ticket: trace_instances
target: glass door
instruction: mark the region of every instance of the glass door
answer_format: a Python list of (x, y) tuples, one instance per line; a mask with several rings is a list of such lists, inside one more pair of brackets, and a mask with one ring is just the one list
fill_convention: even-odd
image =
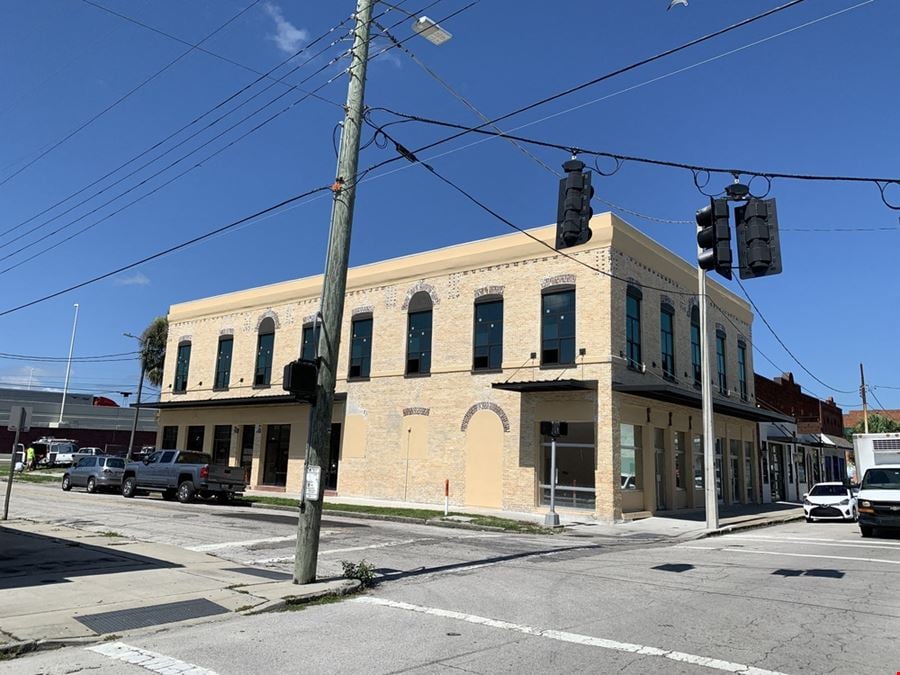
[(290, 438), (290, 424), (268, 425), (267, 430), (264, 466), (263, 484), (275, 486), (285, 486), (287, 473)]

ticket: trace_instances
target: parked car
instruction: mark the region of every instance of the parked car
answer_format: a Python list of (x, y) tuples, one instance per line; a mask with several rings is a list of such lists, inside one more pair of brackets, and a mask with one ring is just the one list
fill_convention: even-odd
[(74, 487), (85, 487), (88, 493), (94, 493), (102, 489), (120, 489), (125, 467), (125, 462), (123, 458), (100, 455), (83, 457), (64, 474), (61, 484), (62, 490), (67, 491)]
[(839, 482), (816, 483), (803, 497), (803, 504), (804, 512), (807, 522), (812, 522), (818, 520), (837, 520), (856, 521), (858, 517), (857, 499), (850, 487)]
[(161, 492), (164, 499), (171, 500), (176, 498), (183, 503), (189, 503), (198, 495), (205, 498), (214, 497), (227, 502), (245, 490), (244, 471), (241, 467), (213, 464), (209, 453), (174, 450), (157, 450), (140, 462), (131, 462), (126, 465), (121, 489), (122, 495), (127, 498), (134, 497), (138, 491)]

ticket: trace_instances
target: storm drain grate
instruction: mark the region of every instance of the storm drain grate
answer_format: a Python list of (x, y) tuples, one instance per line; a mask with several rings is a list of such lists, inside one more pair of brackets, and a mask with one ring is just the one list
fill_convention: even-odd
[(292, 579), (292, 575), (288, 573), (272, 570), (252, 568), (227, 568), (222, 570), (225, 571), (239, 573), (274, 580), (287, 580)]
[(117, 632), (227, 613), (229, 609), (205, 599), (191, 600), (109, 612), (73, 617), (78, 621), (96, 633), (101, 634)]

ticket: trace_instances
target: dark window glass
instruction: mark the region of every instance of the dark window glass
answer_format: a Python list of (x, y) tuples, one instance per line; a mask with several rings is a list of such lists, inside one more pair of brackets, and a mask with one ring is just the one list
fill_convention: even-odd
[(105, 466), (109, 468), (117, 468), (121, 469), (125, 467), (125, 463), (124, 459), (118, 458), (108, 458), (105, 463)]
[(255, 432), (256, 426), (251, 424), (252, 425), (244, 425), (242, 433), (241, 448), (241, 466), (247, 468), (251, 467), (252, 463), (254, 446)]
[(575, 289), (569, 289), (560, 291), (544, 293), (542, 297), (541, 346), (541, 365), (556, 365), (575, 364), (575, 332), (576, 326), (575, 303)]
[(230, 374), (233, 346), (233, 338), (230, 336), (219, 338), (214, 385), (214, 389), (227, 389), (230, 381)]
[(474, 320), (473, 359), (473, 370), (500, 370), (502, 365), (503, 324), (503, 303), (502, 299), (487, 301), (475, 303)]
[(746, 363), (746, 345), (740, 341), (738, 344), (738, 368), (740, 396), (742, 400), (746, 401), (748, 397)]
[(268, 485), (285, 486), (287, 473), (290, 442), (290, 434), (291, 424), (268, 425), (267, 431), (263, 464), (263, 484)]
[(214, 434), (212, 451), (213, 463), (229, 465), (230, 461), (230, 451), (232, 428), (230, 424), (228, 425), (216, 425), (214, 428)]
[(176, 453), (175, 451), (166, 451), (160, 454), (159, 463), (171, 463)]
[(691, 350), (693, 375), (695, 384), (701, 384), (701, 348), (699, 314), (699, 310), (695, 305), (691, 312)]
[(268, 386), (271, 382), (271, 378), (275, 332), (261, 333), (258, 338), (258, 342), (255, 371), (254, 376), (254, 386)]
[(726, 371), (725, 348), (725, 334), (717, 331), (716, 340), (717, 369), (718, 377), (718, 385), (719, 393), (723, 395), (727, 395), (727, 380)]
[(425, 374), (430, 373), (432, 340), (432, 311), (430, 310), (409, 313), (408, 322), (407, 363), (406, 374)]
[(627, 365), (630, 367), (638, 367), (643, 363), (642, 359), (641, 340), (641, 299), (638, 294), (634, 293), (630, 289), (626, 296), (626, 353)]
[(175, 375), (173, 386), (173, 391), (178, 392), (185, 392), (187, 388), (188, 384), (189, 367), (191, 351), (191, 342), (185, 342), (178, 345)]
[(668, 306), (661, 307), (660, 319), (661, 361), (662, 365), (663, 375), (668, 378), (674, 378), (675, 374), (674, 339), (674, 312), (672, 308)]
[(360, 317), (353, 320), (351, 324), (351, 338), (349, 372), (349, 378), (368, 378), (370, 374), (373, 322), (372, 317)]
[(180, 452), (175, 463), (178, 464), (208, 464), (212, 463), (211, 455), (197, 451), (199, 452)]
[(198, 452), (202, 452), (203, 448), (205, 427), (201, 425), (202, 426), (189, 426), (187, 430), (186, 450)]
[(162, 449), (173, 449), (177, 448), (178, 426), (164, 426), (163, 431), (161, 445)]
[(313, 361), (316, 357), (315, 328), (314, 324), (308, 324), (303, 326), (301, 344), (301, 351), (300, 355), (301, 359)]

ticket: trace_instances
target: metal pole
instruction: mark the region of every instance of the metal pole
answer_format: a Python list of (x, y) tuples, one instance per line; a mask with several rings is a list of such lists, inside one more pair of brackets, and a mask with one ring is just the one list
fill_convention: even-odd
[(860, 362), (860, 369), (861, 383), (860, 390), (863, 406), (864, 433), (869, 434), (868, 416), (867, 395), (864, 375), (863, 364)]
[(557, 439), (555, 435), (551, 435), (551, 457), (550, 480), (550, 510), (545, 516), (545, 526), (550, 527), (558, 527), (560, 522), (558, 514), (555, 511), (555, 496), (556, 472), (556, 441)]
[(63, 422), (63, 416), (70, 375), (71, 365), (71, 361), (73, 353), (75, 336), (76, 332), (79, 308), (79, 303), (74, 303), (75, 312), (70, 342), (70, 346), (67, 363), (66, 374), (64, 382), (64, 387), (58, 422), (60, 426)]
[(141, 370), (139, 383), (137, 393), (137, 399), (135, 407), (135, 412), (130, 437), (126, 461), (130, 461), (133, 453), (134, 440), (138, 423), (141, 403), (142, 387), (145, 376), (145, 367), (142, 356), (141, 361)]
[[(361, 129), (371, 19), (373, 0), (358, 0), (345, 115), (341, 138), (327, 255), (324, 272), (321, 305), (323, 339), (317, 342), (319, 370), (316, 397), (311, 415), (305, 467), (320, 466), (329, 458), (330, 432), (341, 326), (344, 304)], [(318, 500), (308, 500), (301, 494), (293, 582), (303, 584), (315, 582), (322, 510), (323, 483), (319, 484)]]
[[(17, 425), (11, 453), (8, 480), (6, 493), (4, 501), (3, 520), (7, 520), (15, 467), (15, 459), (16, 449), (18, 445), (20, 435), (20, 431), (26, 420), (26, 410), (23, 406), (20, 413), (19, 425)], [(23, 454), (23, 465), (25, 460), (24, 452)]]
[(708, 531), (718, 529), (718, 503), (716, 491), (715, 459), (714, 448), (714, 426), (712, 396), (710, 347), (709, 342), (707, 288), (706, 272), (698, 266), (698, 271), (701, 354), (701, 387), (704, 459), (705, 475), (704, 484), (705, 492), (706, 527)]

